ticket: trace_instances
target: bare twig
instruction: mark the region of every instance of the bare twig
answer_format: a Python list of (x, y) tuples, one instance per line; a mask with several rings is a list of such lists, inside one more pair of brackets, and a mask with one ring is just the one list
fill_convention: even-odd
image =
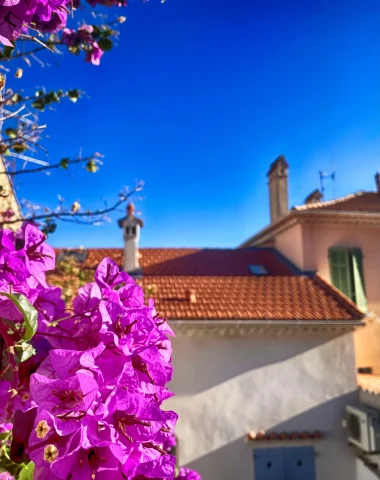
[[(29, 173), (35, 173), (44, 171), (57, 168), (64, 168), (60, 162), (56, 164), (43, 166), (25, 170), (9, 171), (0, 171), (0, 175), (3, 174), (13, 177), (17, 175)], [(67, 161), (67, 165), (77, 164), (90, 161), (91, 160), (98, 158), (95, 154), (94, 156), (91, 156)]]
[[(49, 213), (45, 213), (40, 215), (33, 215), (28, 217), (22, 217), (0, 222), (0, 226), (22, 222), (44, 220), (50, 220), (55, 219), (75, 223), (92, 224), (97, 221), (99, 221), (99, 217), (103, 216), (115, 210), (129, 199), (133, 195), (142, 189), (143, 185), (142, 183), (138, 183), (134, 189), (129, 192), (122, 195), (120, 199), (111, 206), (102, 210), (83, 212), (75, 212), (61, 211)], [(84, 218), (89, 217), (97, 217), (96, 219), (89, 221), (83, 221), (76, 217)]]

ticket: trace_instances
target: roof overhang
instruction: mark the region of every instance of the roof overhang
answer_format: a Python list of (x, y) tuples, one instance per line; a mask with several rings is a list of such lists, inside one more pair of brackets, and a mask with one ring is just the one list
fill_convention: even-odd
[(332, 211), (310, 210), (291, 210), (287, 215), (281, 218), (274, 223), (266, 227), (240, 244), (238, 248), (242, 248), (246, 247), (259, 245), (273, 239), (277, 235), (287, 230), (296, 224), (313, 223), (337, 224), (354, 225), (380, 226), (380, 213), (354, 212)]
[(221, 336), (243, 336), (273, 335), (280, 336), (288, 334), (294, 335), (295, 334), (314, 333), (318, 332), (330, 335), (335, 335), (351, 331), (365, 325), (363, 320), (256, 320), (252, 319), (242, 320), (204, 320), (169, 320), (169, 323), (173, 328), (177, 336), (202, 336), (208, 334), (213, 334)]

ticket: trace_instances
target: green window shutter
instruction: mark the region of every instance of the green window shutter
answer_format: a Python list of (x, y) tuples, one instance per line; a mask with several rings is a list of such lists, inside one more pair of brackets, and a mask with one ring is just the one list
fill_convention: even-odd
[(344, 248), (330, 248), (329, 251), (329, 257), (330, 271), (331, 281), (334, 286), (340, 290), (353, 301), (354, 297), (354, 287), (352, 279), (351, 258), (350, 252)]
[(352, 263), (353, 273), (353, 280), (355, 291), (355, 300), (357, 305), (362, 311), (367, 312), (368, 310), (368, 306), (365, 291), (364, 279), (363, 266), (362, 253), (361, 249), (352, 249), (351, 252)]

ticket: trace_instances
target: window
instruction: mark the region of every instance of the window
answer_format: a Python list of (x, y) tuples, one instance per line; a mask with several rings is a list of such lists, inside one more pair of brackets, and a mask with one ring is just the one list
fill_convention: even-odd
[(136, 235), (136, 228), (134, 225), (132, 228), (131, 226), (132, 235)]
[(315, 480), (315, 456), (313, 447), (280, 448), (272, 448), (266, 449), (262, 448), (255, 450), (253, 454), (254, 460), (254, 480)]
[(126, 235), (129, 235), (130, 228), (127, 226), (125, 229)]
[(248, 267), (250, 271), (253, 275), (268, 275), (269, 272), (268, 271), (266, 267), (262, 265), (249, 265), (249, 267)]
[(329, 250), (330, 275), (332, 284), (344, 293), (348, 297), (357, 304), (358, 307), (364, 311), (367, 311), (367, 301), (365, 293), (364, 279), (362, 257), (362, 251), (358, 248), (344, 248), (334, 247)]

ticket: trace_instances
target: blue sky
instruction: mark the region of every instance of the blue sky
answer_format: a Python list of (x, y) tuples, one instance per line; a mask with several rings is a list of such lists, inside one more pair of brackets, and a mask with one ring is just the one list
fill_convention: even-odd
[[(128, 16), (122, 27), (117, 48), (104, 56), (100, 67), (94, 67), (67, 53), (63, 58), (44, 56), (52, 66), (25, 68), (22, 85), (44, 85), (48, 88), (81, 88), (90, 97), (75, 104), (63, 103), (57, 111), (41, 114), (41, 120), (47, 122), (50, 139), (46, 141), (52, 163), (64, 157), (76, 155), (81, 147), (84, 155), (99, 151), (105, 155), (105, 164), (96, 175), (85, 174), (81, 169), (74, 169), (71, 176), (64, 172), (18, 179), (18, 195), (45, 205), (55, 205), (58, 192), (70, 202), (78, 198), (83, 206), (94, 207), (116, 198), (120, 188), (141, 179), (145, 180), (144, 200), (136, 203), (146, 223), (141, 238), (141, 246), (184, 246), (233, 247), (269, 222), (266, 174), (269, 163), (282, 152), (290, 164), (290, 205), (300, 203), (319, 183), (318, 170), (336, 171), (335, 193), (327, 183), (326, 197), (338, 196), (358, 190), (374, 190), (374, 173), (380, 169), (380, 4), (377, 0), (324, 0), (311, 2), (282, 0), (168, 0), (163, 4), (156, 0), (143, 4), (135, 0), (132, 5), (115, 13)], [(115, 220), (124, 214), (116, 211), (113, 223), (100, 227), (61, 224), (49, 241), (56, 246), (122, 246), (122, 237)]]

